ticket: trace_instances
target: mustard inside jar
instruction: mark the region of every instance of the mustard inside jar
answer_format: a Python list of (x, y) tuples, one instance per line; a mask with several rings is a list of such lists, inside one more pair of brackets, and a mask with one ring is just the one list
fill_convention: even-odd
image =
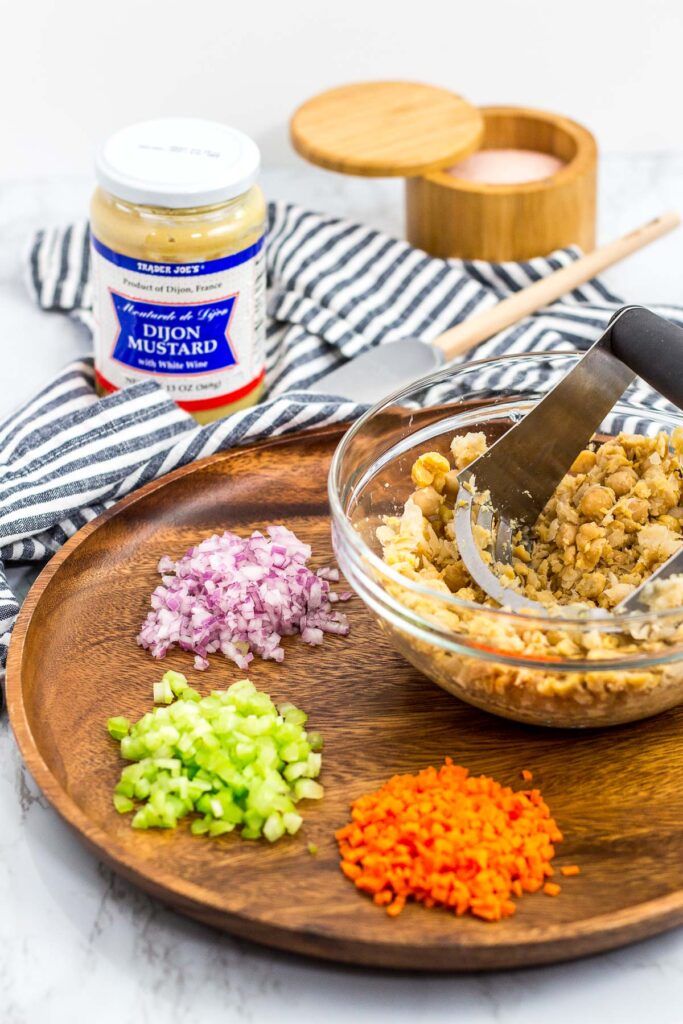
[(96, 382), (100, 395), (146, 380), (157, 380), (178, 405), (200, 422), (209, 422), (259, 401), (265, 375), (265, 265), (266, 203), (256, 182), (261, 158), (254, 142), (239, 131), (217, 123), (193, 119), (161, 119), (131, 126), (113, 135), (102, 148), (96, 162), (97, 185), (90, 211)]

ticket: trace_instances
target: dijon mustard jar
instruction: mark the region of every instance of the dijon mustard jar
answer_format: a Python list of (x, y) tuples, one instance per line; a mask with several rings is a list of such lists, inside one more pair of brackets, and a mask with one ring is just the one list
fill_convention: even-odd
[(256, 182), (261, 158), (256, 144), (239, 130), (200, 119), (170, 118), (139, 123), (115, 133), (104, 144), (96, 160), (97, 187), (91, 203), (91, 230), (96, 379), (99, 393), (108, 393), (145, 380), (157, 380), (177, 403), (201, 422), (207, 422), (257, 402), (263, 387), (265, 351), (265, 276), (264, 247), (267, 217), (265, 199)]

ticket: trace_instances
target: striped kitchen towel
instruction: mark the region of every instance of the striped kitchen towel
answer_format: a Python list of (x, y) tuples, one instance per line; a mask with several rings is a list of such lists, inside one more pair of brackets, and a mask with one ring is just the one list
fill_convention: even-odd
[[(92, 360), (75, 361), (51, 384), (0, 425), (0, 663), (4, 664), (18, 604), (3, 570), (14, 563), (45, 561), (80, 527), (134, 489), (185, 463), (233, 446), (357, 417), (363, 407), (336, 398), (310, 394), (306, 388), (338, 365), (370, 347), (416, 335), (428, 340), (577, 257), (573, 248), (521, 263), (496, 264), (435, 258), (364, 226), (281, 203), (271, 204), (267, 256), (269, 296), (266, 394), (261, 404), (206, 426), (199, 426), (170, 400), (159, 385), (147, 381), (99, 400), (94, 390)], [(596, 279), (538, 314), (478, 346), (469, 359), (533, 350), (586, 349), (601, 332), (620, 301)], [(44, 310), (64, 312), (92, 327), (87, 224), (40, 232), (31, 243), (28, 280), (34, 298)], [(683, 324), (683, 310), (659, 306), (659, 313)]]

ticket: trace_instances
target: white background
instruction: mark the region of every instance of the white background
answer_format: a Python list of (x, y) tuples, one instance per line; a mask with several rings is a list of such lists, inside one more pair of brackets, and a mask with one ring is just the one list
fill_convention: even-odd
[(595, 131), (604, 152), (646, 152), (683, 149), (683, 117), (680, 112), (683, 5), (680, 0), (439, 0), (305, 0), (114, 0), (0, 0), (2, 126), (0, 180), (68, 173), (89, 174), (94, 146), (109, 132), (132, 121), (165, 114), (200, 115), (233, 124), (255, 137), (269, 165), (293, 161), (285, 125), (298, 103), (324, 88), (350, 81), (386, 77), (423, 80), (458, 91), (476, 103), (508, 103), (538, 106), (574, 117)]

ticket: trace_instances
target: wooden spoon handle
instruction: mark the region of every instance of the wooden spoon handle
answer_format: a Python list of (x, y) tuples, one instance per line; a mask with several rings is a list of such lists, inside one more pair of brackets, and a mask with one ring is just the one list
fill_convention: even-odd
[(680, 224), (680, 216), (675, 212), (669, 212), (650, 221), (624, 236), (600, 247), (516, 293), (492, 308), (450, 329), (433, 341), (434, 345), (442, 349), (448, 361), (466, 352), (476, 345), (551, 303), (592, 278), (608, 267), (674, 229)]

